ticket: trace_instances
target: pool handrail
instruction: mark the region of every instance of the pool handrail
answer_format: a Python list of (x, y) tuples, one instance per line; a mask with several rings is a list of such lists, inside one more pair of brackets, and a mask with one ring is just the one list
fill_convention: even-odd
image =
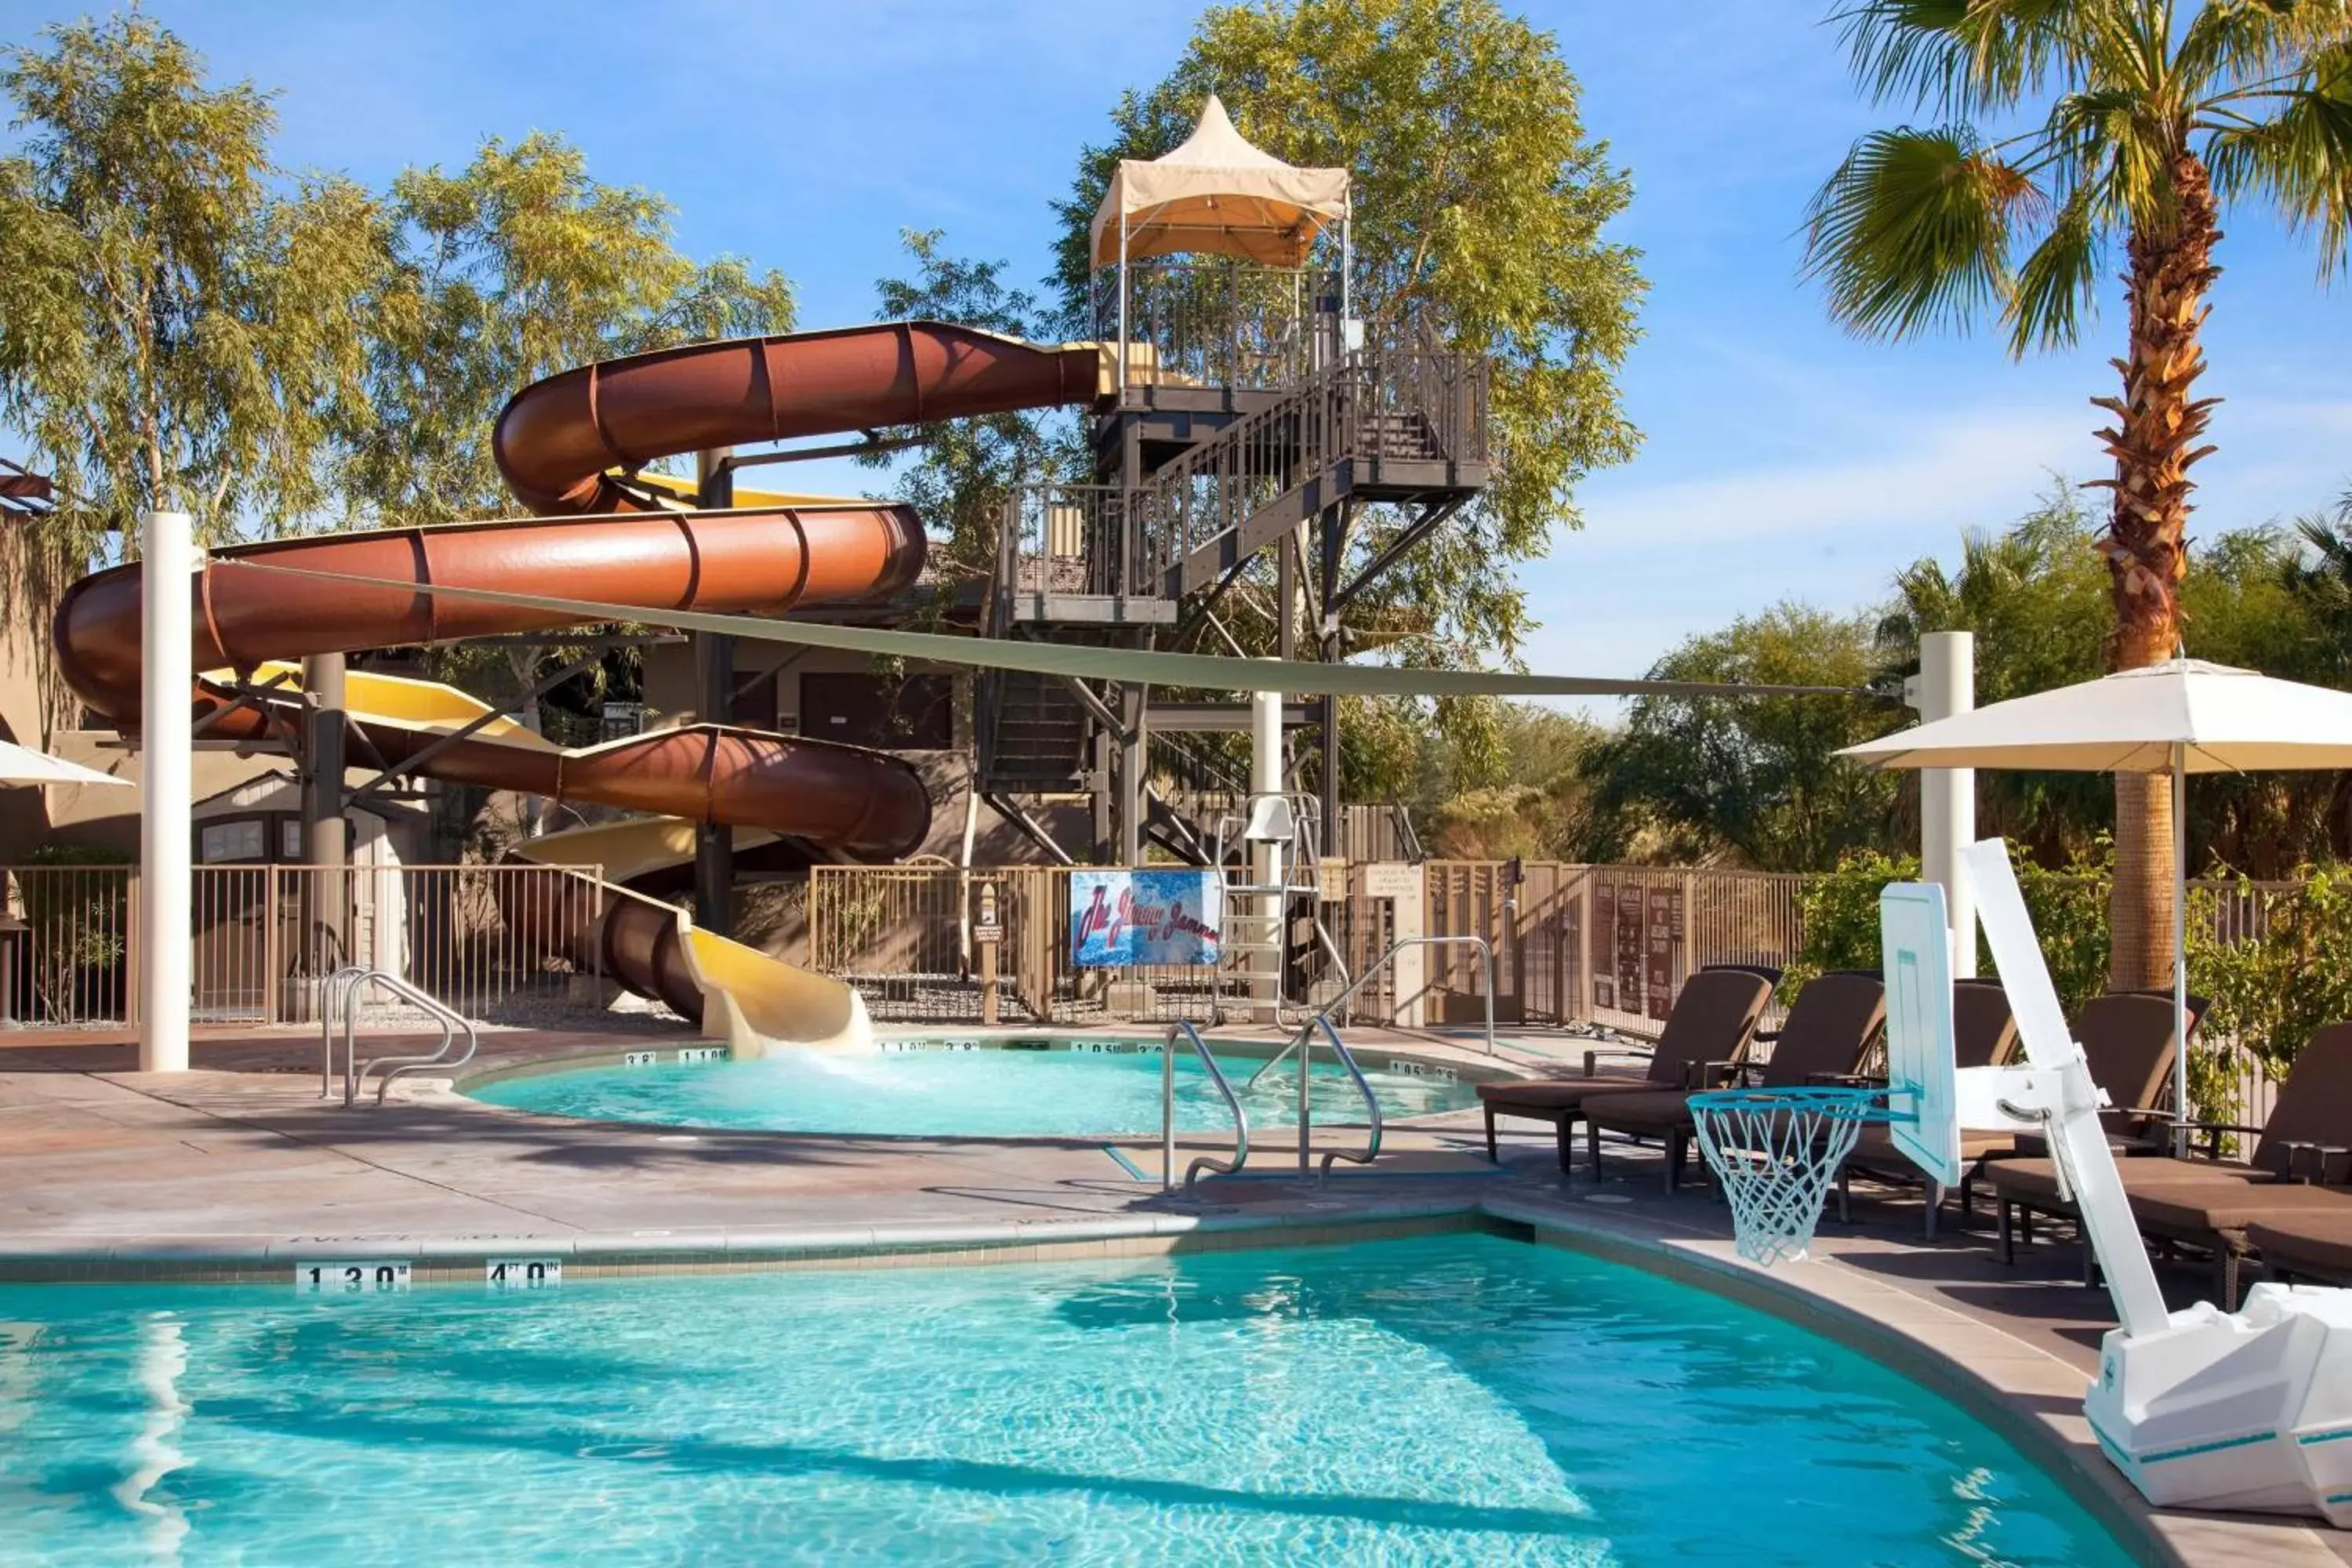
[[(396, 975), (379, 969), (356, 969), (337, 973), (341, 988), (344, 1042), (344, 1104), (348, 1108), (355, 1104), (370, 1072), (382, 1068), (376, 1105), (385, 1104), (391, 1081), (403, 1074), (437, 1066), (460, 1067), (470, 1061), (478, 1050), (478, 1031), (472, 1021), (434, 996)], [(442, 1026), (442, 1040), (433, 1051), (423, 1055), (373, 1058), (363, 1062), (357, 1058), (357, 998), (362, 989), (382, 990), (423, 1010)], [(454, 1057), (450, 1053), (460, 1032), (465, 1037), (465, 1048)]]
[[(1367, 1144), (1361, 1152), (1333, 1148), (1324, 1153), (1315, 1177), (1319, 1184), (1328, 1180), (1333, 1162), (1342, 1159), (1362, 1166), (1371, 1164), (1379, 1156), (1383, 1131), (1382, 1116), (1377, 1095), (1328, 1015), (1318, 1013), (1307, 1027), (1321, 1026), (1339, 1062), (1353, 1081), (1367, 1109), (1369, 1130)], [(1308, 1170), (1310, 1130), (1311, 1041), (1307, 1031), (1302, 1031), (1299, 1047), (1298, 1144), (1299, 1170), (1304, 1176)]]
[(333, 1035), (336, 1013), (335, 1001), (339, 994), (350, 1005), (356, 984), (371, 972), (366, 965), (346, 963), (318, 983), (316, 999), (321, 1038), (321, 1099), (331, 1099), (334, 1091)]
[(1486, 938), (1474, 934), (1410, 936), (1397, 940), (1369, 967), (1336, 996), (1322, 1005), (1285, 1047), (1259, 1067), (1245, 1083), (1244, 1089), (1254, 1089), (1271, 1071), (1304, 1045), (1317, 1022), (1327, 1023), (1404, 950), (1415, 947), (1469, 945), (1478, 948), (1483, 963), (1486, 1054), (1491, 1058), (1497, 1054), (1495, 1028), (1495, 969), (1492, 947)]
[(1249, 1124), (1245, 1109), (1196, 1026), (1187, 1020), (1171, 1026), (1162, 1046), (1163, 1125), (1162, 1130), (1162, 1192), (1173, 1192), (1175, 1152), (1174, 1081), (1175, 1049), (1180, 1037), (1188, 1041), (1225, 1101), (1234, 1119), (1235, 1132), (1234, 1154), (1229, 1163), (1206, 1154), (1193, 1159), (1186, 1172), (1182, 1187), (1189, 1195), (1202, 1170), (1228, 1175), (1240, 1172), (1246, 1163), (1250, 1150)]

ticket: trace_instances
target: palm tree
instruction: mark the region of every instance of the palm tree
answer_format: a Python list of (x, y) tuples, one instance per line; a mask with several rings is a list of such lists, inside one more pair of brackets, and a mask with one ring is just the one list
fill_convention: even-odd
[[(1806, 274), (1825, 283), (1832, 316), (1856, 333), (1891, 338), (1996, 319), (2014, 355), (2074, 344), (2094, 309), (2108, 249), (2123, 248), (2128, 323), (2120, 395), (2092, 399), (2114, 417), (2098, 434), (2115, 465), (2110, 514), (2096, 544), (2110, 570), (2110, 669), (2135, 668), (2170, 658), (2179, 645), (2192, 466), (2214, 448), (2201, 443), (2214, 400), (2193, 397), (2221, 205), (2263, 205), (2316, 239), (2323, 277), (2342, 268), (2352, 234), (2352, 16), (2338, 0), (1861, 0), (1838, 15), (1855, 75), (1876, 100), (1898, 100), (1940, 122), (1864, 135), (1815, 196), (1809, 214)], [(2168, 984), (2172, 875), (2169, 796), (2160, 778), (2118, 774), (2111, 984), (2120, 988)], [(2015, 133), (1989, 138), (1978, 124), (2004, 116), (2020, 121)]]

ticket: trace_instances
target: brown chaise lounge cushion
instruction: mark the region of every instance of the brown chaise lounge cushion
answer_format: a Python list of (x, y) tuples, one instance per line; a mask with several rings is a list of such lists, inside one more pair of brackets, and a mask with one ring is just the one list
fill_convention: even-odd
[[(2248, 1165), (2158, 1157), (2120, 1158), (2116, 1163), (2127, 1194), (2170, 1184), (2205, 1183), (2262, 1173)], [(2048, 1157), (2033, 1157), (1996, 1162), (1987, 1172), (1987, 1177), (2000, 1198), (2046, 1211), (2062, 1205), (2054, 1161)]]
[[(2319, 1029), (2303, 1049), (2284, 1079), (2250, 1160), (2242, 1166), (2167, 1157), (2125, 1159), (2117, 1163), (2135, 1222), (2144, 1236), (2210, 1247), (2221, 1270), (2222, 1308), (2234, 1310), (2238, 1259), (2254, 1246), (2247, 1231), (2258, 1220), (2273, 1217), (2352, 1215), (2352, 1189), (2305, 1184), (2295, 1178), (2313, 1173), (2325, 1177), (2352, 1142), (2352, 1024), (2339, 1023)], [(1996, 1169), (1993, 1179), (2003, 1202), (2003, 1247), (2009, 1204), (2063, 1213), (2047, 1162), (2036, 1161)]]
[(2294, 1274), (2313, 1274), (2334, 1279), (2352, 1278), (2352, 1205), (2342, 1212), (2275, 1213), (2251, 1219), (2246, 1226), (2246, 1240), (2261, 1254), (2267, 1270)]
[(2242, 1231), (2256, 1219), (2270, 1215), (2336, 1214), (2352, 1217), (2352, 1191), (2312, 1185), (2285, 1184), (2253, 1175), (2242, 1175), (2234, 1179), (2163, 1184), (2130, 1191), (2129, 1201), (2134, 1218), (2145, 1230), (2193, 1241), (2209, 1234)]
[[(1883, 1166), (1916, 1179), (1918, 1167), (1895, 1146), (1891, 1130), (1884, 1124), (1865, 1124), (1859, 1131), (1848, 1163), (1860, 1169), (1875, 1171)], [(1961, 1130), (1960, 1151), (1963, 1163), (1971, 1162), (1989, 1152), (2003, 1152), (2014, 1146), (2014, 1135), (2005, 1131)]]
[[(2301, 1052), (2282, 1084), (2273, 1110), (2261, 1131), (2252, 1158), (2242, 1163), (2158, 1157), (2128, 1158), (2116, 1162), (2126, 1188), (2137, 1207), (2140, 1193), (2160, 1188), (2168, 1192), (2168, 1214), (2177, 1213), (2182, 1196), (2171, 1190), (2189, 1183), (2218, 1187), (2213, 1202), (2226, 1207), (2235, 1201), (2229, 1195), (2244, 1185), (2276, 1186), (2294, 1175), (2296, 1145), (2352, 1146), (2352, 1025), (2336, 1024), (2317, 1031)], [(1990, 1175), (2002, 1198), (2038, 1208), (2059, 1205), (2054, 1166), (2049, 1159), (2002, 1162)]]
[(1475, 1087), (1480, 1100), (1500, 1107), (1508, 1106), (1551, 1109), (1575, 1108), (1591, 1095), (1656, 1089), (1651, 1079), (1626, 1074), (1613, 1074), (1587, 1079), (1555, 1080), (1507, 1080), (1481, 1083)]
[[(1856, 1071), (1885, 1021), (1885, 989), (1881, 977), (1859, 972), (1838, 972), (1819, 975), (1803, 985), (1759, 1078), (1760, 1088), (1800, 1089), (1822, 1075), (1850, 1075)], [(1612, 1098), (1596, 1107), (1588, 1120), (1608, 1129), (1640, 1135), (1655, 1135), (1693, 1127), (1687, 1099), (1696, 1089), (1655, 1089)]]

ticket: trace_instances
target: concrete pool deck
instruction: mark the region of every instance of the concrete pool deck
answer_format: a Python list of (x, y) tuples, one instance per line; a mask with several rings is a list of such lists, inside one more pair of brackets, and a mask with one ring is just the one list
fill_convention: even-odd
[[(2096, 1453), (2079, 1410), (2108, 1302), (2078, 1284), (2072, 1241), (2046, 1241), (2004, 1269), (1980, 1231), (1921, 1243), (1916, 1202), (1857, 1186), (1854, 1224), (1824, 1223), (1814, 1262), (1760, 1271), (1731, 1250), (1727, 1211), (1702, 1188), (1665, 1197), (1653, 1151), (1612, 1148), (1606, 1182), (1559, 1180), (1548, 1128), (1508, 1134), (1499, 1174), (1485, 1162), (1483, 1122), (1475, 1110), (1392, 1126), (1379, 1172), (1299, 1182), (1286, 1129), (1268, 1130), (1251, 1156), (1255, 1180), (1211, 1181), (1193, 1204), (1171, 1200), (1117, 1164), (1097, 1141), (909, 1139), (673, 1130), (532, 1116), (435, 1091), (352, 1110), (320, 1100), (316, 1035), (199, 1037), (194, 1072), (169, 1077), (136, 1073), (122, 1045), (47, 1039), (0, 1047), (0, 1279), (288, 1279), (297, 1258), (407, 1259), (421, 1278), (478, 1279), (485, 1256), (557, 1256), (581, 1274), (1003, 1261), (1354, 1238), (1433, 1228), (1486, 1226), (1654, 1268), (1787, 1316), (1891, 1363), (2001, 1426), (2156, 1562), (2336, 1565), (2352, 1563), (2352, 1536), (2296, 1521), (2150, 1511)], [(684, 1033), (510, 1031), (483, 1036), (487, 1061), (606, 1055), (631, 1044), (691, 1045)], [(1472, 1068), (1485, 1062), (1475, 1047), (1361, 1030), (1375, 1046)], [(1513, 1055), (1576, 1062), (1591, 1040), (1528, 1036)], [(1156, 1178), (1158, 1142), (1127, 1139), (1122, 1148)], [(2167, 1279), (2181, 1303), (2202, 1293), (2200, 1270)], [(1219, 1139), (1185, 1137), (1185, 1155), (1220, 1151)]]

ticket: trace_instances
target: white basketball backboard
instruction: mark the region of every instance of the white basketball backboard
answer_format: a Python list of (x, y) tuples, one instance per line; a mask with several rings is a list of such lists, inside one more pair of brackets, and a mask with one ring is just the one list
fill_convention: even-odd
[(1957, 1186), (1962, 1173), (1954, 1078), (1956, 1062), (1950, 947), (1944, 889), (1934, 883), (1893, 883), (1883, 889), (1880, 902), (1882, 945), (1887, 1009), (1886, 1030), (1891, 1140), (1898, 1150), (1940, 1186)]

